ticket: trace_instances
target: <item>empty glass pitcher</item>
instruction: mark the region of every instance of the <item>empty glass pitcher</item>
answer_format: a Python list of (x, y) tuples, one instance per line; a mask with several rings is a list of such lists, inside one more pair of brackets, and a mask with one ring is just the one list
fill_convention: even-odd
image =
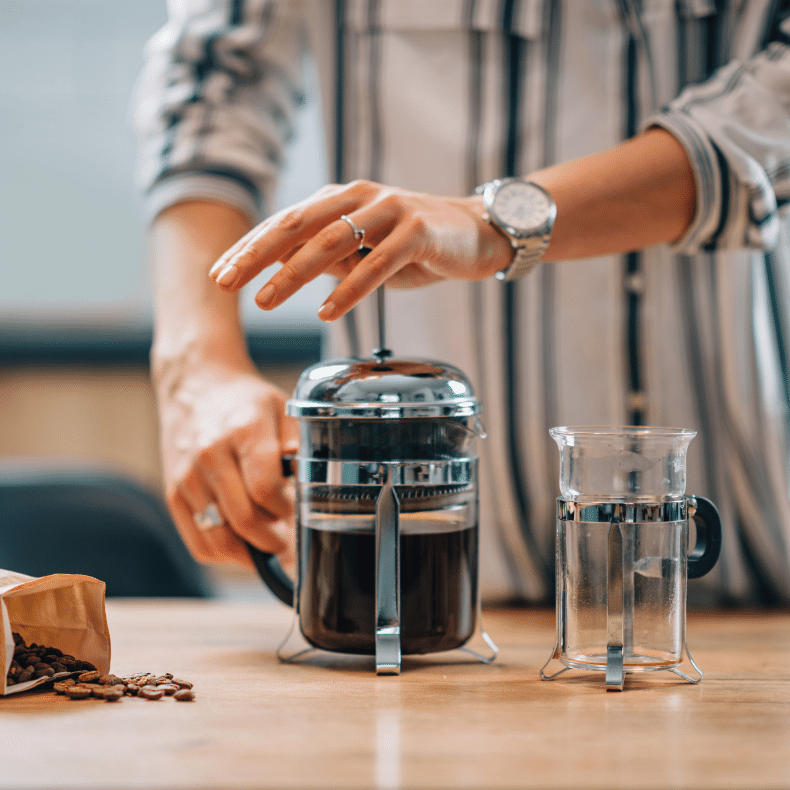
[[(627, 426), (623, 427), (557, 427), (550, 431), (560, 450), (560, 496), (557, 501), (557, 539), (556, 642), (554, 653), (540, 672), (544, 680), (552, 679), (571, 668), (604, 671), (607, 690), (623, 690), (625, 674), (667, 669), (694, 684), (703, 678), (686, 645), (686, 579), (704, 576), (717, 562), (721, 543), (721, 523), (715, 506), (707, 499), (686, 495), (686, 451), (695, 431), (681, 429)], [(695, 546), (689, 551), (689, 519), (695, 524)], [(686, 657), (696, 673), (693, 677), (680, 668)], [(556, 672), (549, 669), (553, 661), (560, 662)]]

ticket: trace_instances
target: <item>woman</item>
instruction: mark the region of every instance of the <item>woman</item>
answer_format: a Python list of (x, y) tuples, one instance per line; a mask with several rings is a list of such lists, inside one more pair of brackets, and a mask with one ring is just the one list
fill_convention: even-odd
[[(318, 314), (330, 323), (332, 354), (368, 354), (375, 344), (375, 316), (367, 294), (388, 283), (388, 336), (396, 352), (455, 363), (473, 379), (489, 435), (481, 450), (481, 585), (487, 599), (545, 600), (552, 595), (557, 454), (547, 428), (562, 424), (644, 424), (681, 426), (699, 431), (689, 450), (688, 490), (715, 500), (723, 518), (723, 554), (715, 571), (690, 585), (690, 600), (710, 604), (790, 601), (790, 503), (788, 499), (788, 223), (781, 209), (790, 196), (790, 52), (786, 45), (787, 3), (654, 0), (474, 1), (249, 2), (181, 3), (149, 47), (137, 105), (141, 179), (153, 220), (152, 244), (156, 281), (156, 331), (152, 359), (160, 410), (168, 500), (186, 544), (200, 560), (249, 562), (241, 540), (288, 555), (293, 504), (278, 459), (296, 445), (296, 426), (282, 413), (285, 396), (259, 377), (247, 355), (234, 292), (278, 260), (285, 266), (259, 283), (258, 305), (272, 310), (321, 271), (337, 275), (340, 282)], [(301, 94), (301, 63), (308, 49), (318, 64), (334, 184), (291, 210), (266, 218)], [(532, 233), (534, 255), (514, 280), (512, 240), (489, 218), (478, 186), (517, 175), (545, 190), (557, 213), (549, 233)], [(373, 252), (359, 256), (361, 239)]]

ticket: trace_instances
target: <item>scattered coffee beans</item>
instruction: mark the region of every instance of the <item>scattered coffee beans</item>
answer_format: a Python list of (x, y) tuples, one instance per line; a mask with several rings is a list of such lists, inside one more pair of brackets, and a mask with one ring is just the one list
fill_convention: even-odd
[(78, 659), (55, 648), (33, 644), (27, 645), (19, 633), (14, 633), (14, 654), (6, 680), (7, 687), (41, 677), (46, 677), (54, 682), (52, 686), (55, 692), (73, 699), (99, 698), (109, 702), (116, 702), (124, 696), (136, 696), (149, 700), (160, 700), (167, 695), (180, 702), (194, 700), (193, 683), (172, 677), (170, 673), (155, 675), (148, 673), (136, 673), (127, 677), (119, 677), (113, 674), (102, 675), (92, 663)]

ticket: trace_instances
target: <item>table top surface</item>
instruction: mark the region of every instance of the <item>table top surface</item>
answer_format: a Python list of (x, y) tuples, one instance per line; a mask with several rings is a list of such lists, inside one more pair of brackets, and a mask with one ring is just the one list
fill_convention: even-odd
[(460, 652), (405, 658), (400, 676), (376, 676), (372, 659), (315, 652), (298, 665), (278, 662), (275, 650), (291, 625), (292, 613), (279, 603), (224, 601), (108, 600), (113, 673), (170, 672), (195, 684), (195, 702), (149, 701), (128, 697), (116, 703), (71, 700), (49, 692), (16, 694), (0, 700), (0, 788), (457, 788), (790, 788), (790, 611), (689, 613), (688, 644), (706, 677), (695, 686), (666, 671), (628, 676), (623, 693), (605, 691), (602, 673), (568, 672), (552, 682), (541, 681), (539, 673), (554, 644), (554, 613), (546, 610), (486, 609), (484, 624), (501, 649), (494, 664), (476, 663)]

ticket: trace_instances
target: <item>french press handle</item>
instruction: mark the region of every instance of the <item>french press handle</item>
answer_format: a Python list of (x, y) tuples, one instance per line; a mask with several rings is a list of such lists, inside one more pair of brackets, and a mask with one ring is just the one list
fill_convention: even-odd
[(715, 566), (720, 554), (722, 540), (721, 521), (717, 508), (711, 501), (703, 497), (688, 497), (689, 515), (694, 521), (696, 529), (696, 539), (694, 548), (689, 552), (687, 564), (687, 578), (699, 578), (705, 575)]
[(273, 594), (281, 601), (287, 605), (293, 607), (295, 587), (293, 581), (285, 572), (274, 554), (260, 550), (251, 544), (245, 541), (246, 547), (260, 577)]
[[(275, 554), (263, 551), (245, 541), (246, 548), (260, 577), (273, 594), (281, 601), (289, 606), (294, 607), (295, 587), (293, 581), (285, 572)], [(295, 473), (295, 456), (286, 454), (281, 460), (283, 476), (287, 478), (292, 477)]]

